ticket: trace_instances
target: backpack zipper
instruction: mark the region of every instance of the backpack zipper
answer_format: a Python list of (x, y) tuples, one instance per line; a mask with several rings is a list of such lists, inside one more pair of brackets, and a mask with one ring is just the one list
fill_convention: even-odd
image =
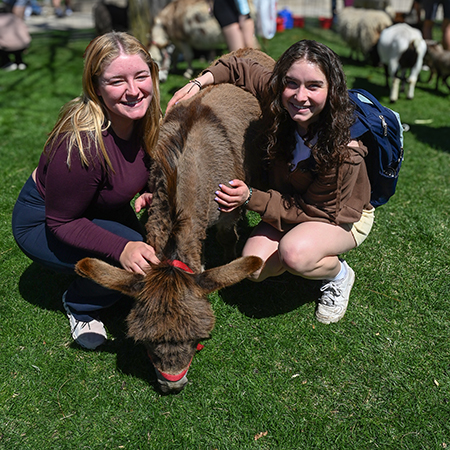
[(379, 115), (379, 117), (381, 121), (384, 132), (384, 133), (385, 138), (388, 134), (388, 127), (383, 115)]

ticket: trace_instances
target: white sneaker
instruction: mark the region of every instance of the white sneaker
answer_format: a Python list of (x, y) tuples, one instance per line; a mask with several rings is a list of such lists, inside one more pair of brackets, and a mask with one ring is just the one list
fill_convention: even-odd
[(107, 338), (106, 331), (102, 322), (94, 319), (88, 322), (85, 322), (75, 319), (65, 301), (66, 295), (66, 291), (62, 298), (63, 304), (70, 322), (72, 338), (82, 347), (93, 350), (105, 342), (106, 338)]
[(18, 67), (16, 63), (10, 62), (1, 67), (1, 69), (7, 72), (13, 71), (17, 70)]
[(351, 289), (355, 279), (355, 274), (351, 267), (344, 261), (340, 262), (347, 267), (347, 273), (345, 277), (336, 281), (326, 281), (320, 290), (323, 294), (319, 300), (315, 314), (318, 321), (325, 324), (337, 322), (344, 316), (347, 308)]

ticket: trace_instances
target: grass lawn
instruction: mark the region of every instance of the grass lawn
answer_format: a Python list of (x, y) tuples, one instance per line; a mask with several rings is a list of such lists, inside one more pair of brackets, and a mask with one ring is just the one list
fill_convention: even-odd
[[(87, 351), (72, 343), (68, 321), (62, 309), (61, 296), (72, 278), (55, 274), (31, 262), (15, 245), (10, 228), (12, 208), (21, 188), (36, 165), (48, 132), (55, 122), (60, 107), (81, 92), (82, 55), (92, 35), (90, 31), (79, 33), (59, 32), (35, 36), (27, 56), (28, 70), (0, 74), (0, 346), (0, 449), (96, 449), (218, 450), (239, 449), (440, 449), (450, 447), (450, 219), (450, 97), (446, 86), (434, 92), (434, 84), (418, 83), (414, 100), (407, 101), (403, 93), (394, 108), (410, 129), (405, 135), (405, 157), (395, 197), (376, 211), (376, 225), (364, 245), (344, 256), (357, 274), (347, 314), (338, 324), (320, 325), (313, 317), (318, 284), (287, 275), (256, 284), (245, 281), (210, 296), (217, 323), (204, 349), (196, 355), (189, 372), (190, 384), (178, 395), (161, 396), (155, 389), (155, 375), (143, 348), (126, 338), (125, 318), (130, 305), (124, 304), (104, 313), (110, 339), (96, 351)], [(318, 39), (333, 48), (343, 59), (350, 87), (366, 88), (388, 106), (383, 70), (348, 59), (349, 50), (332, 30), (323, 30), (311, 19), (304, 29), (287, 30), (263, 45), (266, 51), (276, 59), (294, 41), (304, 38)], [(174, 91), (184, 84), (182, 68), (161, 86), (163, 110)], [(215, 243), (209, 240), (209, 252), (214, 255)], [(198, 72), (207, 65), (196, 60)]]

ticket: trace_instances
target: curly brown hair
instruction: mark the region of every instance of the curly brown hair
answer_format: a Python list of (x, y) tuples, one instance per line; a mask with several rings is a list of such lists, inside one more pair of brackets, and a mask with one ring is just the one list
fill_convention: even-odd
[(349, 98), (345, 75), (339, 57), (329, 48), (323, 44), (312, 40), (301, 40), (291, 46), (277, 61), (270, 79), (268, 89), (262, 101), (262, 120), (265, 133), (265, 146), (268, 160), (281, 159), (287, 162), (291, 161), (296, 142), (295, 137), (296, 124), (282, 105), (282, 94), (287, 84), (286, 73), (295, 62), (303, 60), (317, 65), (324, 74), (328, 83), (328, 94), (325, 106), (321, 112), (317, 121), (310, 125), (304, 138), (307, 145), (317, 135), (317, 142), (311, 146), (311, 152), (316, 164), (316, 171), (325, 172), (340, 164), (347, 157), (348, 151), (347, 145), (350, 141), (350, 127), (354, 122), (354, 107)]

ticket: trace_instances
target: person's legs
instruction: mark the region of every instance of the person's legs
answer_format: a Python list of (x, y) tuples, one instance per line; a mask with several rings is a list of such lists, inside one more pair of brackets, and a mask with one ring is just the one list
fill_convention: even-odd
[(284, 267), (291, 273), (310, 279), (320, 280), (333, 278), (339, 271), (340, 267), (340, 263), (337, 255), (344, 253), (355, 247), (356, 243), (351, 233), (342, 227), (327, 223), (317, 222), (306, 222), (298, 225), (284, 235), (280, 242), (279, 249), (280, 259)]
[(243, 256), (259, 256), (265, 263), (262, 268), (250, 275), (249, 279), (259, 282), (264, 280), (269, 277), (279, 276), (286, 270), (281, 263), (278, 252), (279, 242), (283, 236), (283, 234), (270, 225), (264, 222), (260, 222), (255, 228), (245, 244), (242, 253)]
[(442, 43), (445, 50), (450, 50), (450, 0), (443, 0), (442, 3), (444, 16), (442, 24)]
[(222, 0), (218, 1), (214, 1), (213, 9), (213, 13), (221, 28), (229, 51), (233, 51), (245, 47), (244, 38), (239, 23), (239, 12), (234, 0)]
[[(85, 257), (95, 257), (96, 255), (65, 244), (58, 240), (47, 228), (45, 222), (45, 204), (37, 190), (35, 182), (30, 177), (22, 189), (13, 211), (12, 223), (13, 235), (19, 247), (32, 260), (61, 273), (73, 273), (76, 262)], [(63, 302), (70, 319), (73, 337), (82, 345), (89, 348), (95, 348), (92, 338), (85, 342), (78, 338), (79, 327), (75, 333), (74, 328), (79, 322), (85, 325), (90, 322), (99, 323), (98, 328), (101, 334), (106, 338), (101, 322), (97, 320), (99, 311), (114, 304), (122, 297), (120, 293), (103, 287), (86, 278), (77, 277), (65, 292)], [(136, 229), (136, 224), (130, 222), (130, 226), (110, 220), (93, 219), (95, 224), (129, 240), (142, 241), (144, 236)]]
[(256, 228), (246, 243), (243, 250), (243, 256), (252, 255), (261, 257), (265, 262), (264, 266), (250, 277), (253, 281), (261, 281), (272, 276), (278, 276), (286, 270), (295, 275), (310, 279), (316, 279), (320, 280), (333, 278), (339, 272), (340, 266), (338, 255), (348, 251), (356, 246), (355, 240), (350, 232), (341, 227), (321, 222), (307, 222), (297, 225), (288, 232), (284, 234), (262, 221)]
[[(87, 322), (92, 318), (97, 318), (100, 310), (110, 307), (119, 300), (122, 296), (119, 292), (105, 288), (101, 286), (89, 279), (81, 277), (77, 277), (67, 290), (65, 298), (65, 302), (76, 319)], [(131, 241), (143, 241), (144, 239), (142, 235), (131, 228), (113, 221), (94, 219), (93, 222), (97, 225), (113, 233)], [(57, 256), (66, 259), (63, 255), (67, 249), (62, 249), (55, 252)], [(84, 253), (82, 257), (90, 256), (95, 258), (95, 255), (91, 255)], [(75, 263), (81, 259), (77, 255)], [(72, 248), (68, 250), (72, 253)]]
[(228, 49), (231, 52), (239, 49), (245, 47), (244, 38), (239, 23), (233, 23), (222, 28), (222, 32), (223, 32)]
[(11, 12), (21, 19), (24, 20), (26, 5), (27, 7), (27, 0), (7, 0), (3, 2), (7, 8), (7, 12)]
[(16, 65), (19, 70), (25, 70), (27, 67), (28, 66), (24, 63), (22, 55), (23, 55), (24, 50), (20, 50), (18, 51), (12, 52), (12, 54), (14, 57)]
[(13, 12), (15, 15), (23, 20), (24, 20), (25, 15), (25, 11), (26, 7), (24, 6), (14, 6), (13, 8)]
[(422, 5), (425, 13), (425, 17), (423, 25), (422, 32), (424, 39), (432, 39), (432, 31), (436, 15), (437, 9), (439, 5), (439, 2), (435, 0), (423, 0)]
[(355, 278), (355, 274), (345, 261), (341, 261), (337, 256), (356, 247), (356, 242), (350, 230), (343, 227), (325, 223), (313, 222), (309, 222), (298, 225), (281, 240), (279, 248), (280, 259), (289, 272), (309, 279), (324, 280), (321, 289), (322, 294), (318, 301), (315, 315), (317, 320), (326, 324), (339, 321), (345, 314), (347, 308), (351, 290)]
[(444, 19), (442, 25), (442, 44), (444, 49), (446, 50), (450, 50), (450, 19)]
[(255, 36), (255, 27), (254, 22), (251, 16), (249, 15), (242, 16), (242, 14), (239, 18), (239, 24), (242, 34), (245, 47), (254, 48), (258, 48), (259, 46)]
[(426, 39), (431, 40), (432, 38), (433, 21), (425, 18), (422, 29), (422, 33), (425, 40)]
[(11, 62), (9, 55), (9, 53), (1, 49), (0, 50), (0, 68), (3, 68), (8, 66)]
[(268, 277), (281, 275), (286, 270), (295, 275), (310, 279), (323, 280), (322, 295), (318, 302), (316, 313), (316, 318), (323, 323), (337, 322), (344, 316), (355, 277), (353, 270), (345, 262), (341, 262), (338, 255), (354, 248), (357, 245), (349, 226), (347, 228), (320, 222), (306, 222), (296, 226), (284, 234), (276, 230), (268, 224), (260, 223), (247, 241), (244, 247), (243, 255), (255, 255), (261, 257), (265, 262), (263, 268), (253, 274), (249, 278), (254, 281), (262, 281)]

